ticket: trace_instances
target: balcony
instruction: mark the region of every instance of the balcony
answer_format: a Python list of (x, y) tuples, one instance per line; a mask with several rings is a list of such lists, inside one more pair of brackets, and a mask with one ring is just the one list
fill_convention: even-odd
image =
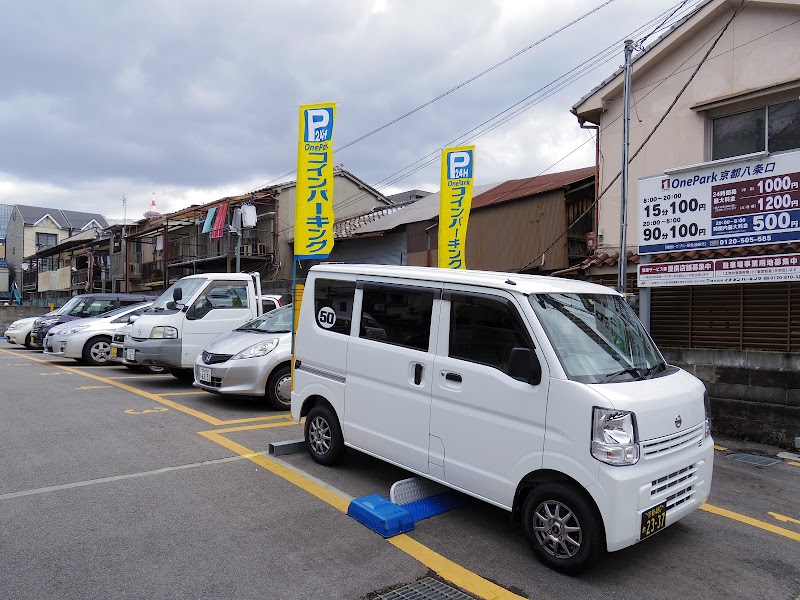
[(163, 282), (164, 275), (163, 268), (163, 259), (159, 259), (157, 260), (148, 262), (141, 264), (141, 279), (144, 284), (151, 283), (159, 284)]

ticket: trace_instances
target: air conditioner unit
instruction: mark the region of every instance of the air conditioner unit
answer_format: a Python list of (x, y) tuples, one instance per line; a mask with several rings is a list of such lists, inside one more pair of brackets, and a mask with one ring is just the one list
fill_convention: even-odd
[(266, 243), (258, 243), (257, 246), (257, 251), (259, 255), (266, 255), (268, 251)]
[(253, 252), (253, 248), (252, 244), (242, 244), (241, 249), (242, 255), (247, 256), (251, 256)]

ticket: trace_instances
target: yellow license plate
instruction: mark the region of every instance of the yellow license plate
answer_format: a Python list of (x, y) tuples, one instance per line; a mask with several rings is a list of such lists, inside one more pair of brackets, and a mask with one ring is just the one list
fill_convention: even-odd
[(640, 540), (648, 537), (658, 532), (666, 527), (666, 521), (667, 511), (666, 500), (660, 504), (644, 511), (641, 518), (641, 527)]
[(110, 350), (110, 355), (113, 357), (117, 357), (117, 348), (112, 347)]

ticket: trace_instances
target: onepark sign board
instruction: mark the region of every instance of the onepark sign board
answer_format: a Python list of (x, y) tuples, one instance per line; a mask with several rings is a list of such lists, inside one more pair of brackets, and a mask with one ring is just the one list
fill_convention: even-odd
[(693, 169), (639, 180), (639, 255), (712, 248), (748, 246), (800, 240), (800, 151)]

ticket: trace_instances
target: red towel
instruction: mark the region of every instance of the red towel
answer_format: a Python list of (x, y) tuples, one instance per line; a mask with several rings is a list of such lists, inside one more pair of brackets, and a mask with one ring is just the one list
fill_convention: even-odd
[(219, 206), (212, 230), (210, 234), (211, 239), (218, 241), (223, 237), (225, 231), (228, 203), (224, 203)]

